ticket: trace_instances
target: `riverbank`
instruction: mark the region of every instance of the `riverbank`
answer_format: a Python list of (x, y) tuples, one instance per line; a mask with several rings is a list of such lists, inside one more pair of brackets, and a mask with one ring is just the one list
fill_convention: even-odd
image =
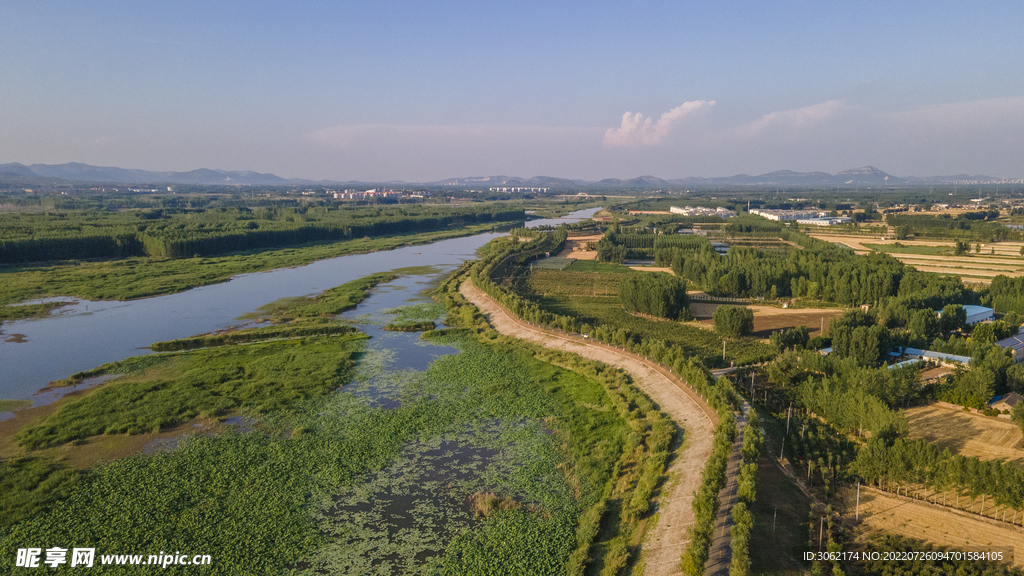
[[(467, 226), (448, 230), (359, 239), (278, 249), (240, 252), (222, 256), (200, 258), (164, 259), (141, 257), (100, 261), (73, 261), (54, 264), (0, 267), (0, 319), (26, 318), (24, 314), (17, 314), (7, 305), (40, 298), (59, 297), (76, 297), (92, 301), (109, 300), (122, 301), (175, 293), (193, 288), (226, 282), (236, 275), (305, 265), (317, 261), (340, 256), (360, 254), (431, 243), (442, 240), (474, 235), (517, 224), (510, 221)], [(31, 315), (46, 316), (53, 306), (36, 306)]]

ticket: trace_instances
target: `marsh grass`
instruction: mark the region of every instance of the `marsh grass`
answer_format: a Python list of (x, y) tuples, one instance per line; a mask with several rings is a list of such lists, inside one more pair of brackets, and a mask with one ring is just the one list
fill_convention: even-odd
[(68, 301), (52, 301), (36, 304), (30, 304), (13, 306), (9, 305), (0, 306), (0, 322), (18, 320), (32, 318), (41, 318), (47, 316), (56, 309), (72, 303)]
[(260, 413), (284, 409), (293, 401), (306, 397), (323, 395), (347, 382), (354, 365), (354, 355), (362, 349), (365, 335), (354, 334), (338, 337), (326, 337), (200, 350), (179, 356), (180, 372), (170, 378), (130, 379), (106, 386), (73, 402), (65, 404), (43, 421), (22, 429), (14, 437), (26, 449), (36, 449), (84, 439), (97, 434), (139, 433), (157, 431), (180, 424), (198, 416), (215, 416), (242, 409)]
[(243, 329), (235, 331), (153, 343), (150, 348), (157, 352), (188, 350), (263, 341), (267, 340), (348, 334), (356, 332), (356, 328), (325, 319), (314, 318), (312, 319), (302, 319), (282, 325)]
[(353, 309), (368, 296), (371, 289), (378, 285), (395, 279), (399, 275), (389, 272), (366, 276), (327, 290), (316, 296), (285, 298), (260, 307), (256, 312), (244, 315), (238, 319), (250, 319), (269, 315), (284, 321), (296, 318), (332, 317)]
[(405, 321), (403, 322), (390, 322), (384, 326), (384, 330), (396, 332), (420, 332), (432, 330), (436, 327), (434, 321)]
[(28, 407), (33, 405), (31, 400), (13, 399), (0, 399), (0, 412), (6, 412)]
[(389, 315), (393, 315), (396, 322), (401, 322), (417, 320), (428, 320), (435, 321), (440, 319), (444, 316), (446, 311), (444, 306), (435, 302), (429, 302), (405, 306), (384, 310), (382, 314)]

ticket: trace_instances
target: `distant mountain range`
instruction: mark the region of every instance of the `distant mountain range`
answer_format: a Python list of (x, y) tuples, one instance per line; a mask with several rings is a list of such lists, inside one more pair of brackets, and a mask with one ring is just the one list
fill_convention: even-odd
[(628, 179), (609, 178), (598, 181), (579, 180), (542, 176), (527, 178), (504, 176), (453, 178), (434, 182), (410, 183), (398, 181), (376, 182), (287, 179), (268, 173), (201, 169), (185, 172), (160, 172), (72, 163), (58, 165), (9, 163), (0, 165), (0, 180), (13, 183), (43, 180), (52, 184), (53, 179), (121, 184), (271, 185), (289, 186), (302, 185), (361, 186), (375, 184), (433, 187), (531, 187), (555, 189), (644, 189), (721, 186), (867, 187), (881, 187), (941, 184), (969, 184), (1002, 183), (1007, 181), (982, 175), (960, 175), (923, 177), (896, 177), (870, 166), (844, 171), (834, 175), (823, 172), (799, 172), (783, 170), (755, 176), (743, 174), (726, 177), (692, 177), (666, 180), (649, 175)]

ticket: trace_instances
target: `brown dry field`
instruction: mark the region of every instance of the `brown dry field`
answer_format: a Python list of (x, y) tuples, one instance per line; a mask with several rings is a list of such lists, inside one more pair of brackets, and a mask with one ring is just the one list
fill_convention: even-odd
[(1012, 268), (1020, 268), (1024, 267), (1024, 259), (1019, 258), (1015, 259), (1006, 259), (983, 254), (967, 257), (961, 257), (942, 255), (900, 254), (892, 254), (895, 256), (908, 259), (923, 260), (953, 261), (973, 264), (986, 267), (1008, 266)]
[(1014, 566), (1024, 567), (1024, 556), (1018, 545), (1024, 537), (1024, 528), (1006, 523), (983, 519), (971, 514), (940, 506), (893, 496), (876, 490), (862, 488), (860, 498), (860, 518), (863, 526), (871, 530), (897, 534), (909, 538), (925, 540), (938, 545), (952, 547), (977, 546), (1002, 546), (1015, 547)]
[[(1020, 242), (1001, 242), (992, 244), (982, 244), (982, 251), (989, 251), (994, 247), (997, 254), (974, 254), (957, 257), (957, 256), (911, 254), (890, 254), (895, 258), (924, 272), (957, 275), (970, 282), (989, 283), (994, 276), (1003, 275), (1014, 277), (1024, 275), (1024, 259), (1019, 259), (1019, 252), (1024, 243)], [(892, 244), (898, 241), (892, 239), (883, 240), (874, 236), (860, 236), (814, 233), (813, 237), (852, 248), (859, 254), (866, 254), (872, 250), (864, 244)], [(928, 246), (953, 247), (953, 241), (917, 240), (904, 240), (899, 242), (906, 246)]]
[(674, 275), (674, 273), (670, 267), (639, 266), (631, 266), (630, 268), (634, 270), (649, 272), (664, 272), (669, 274)]
[(586, 260), (596, 260), (598, 252), (585, 250), (587, 242), (596, 242), (601, 239), (604, 235), (592, 235), (590, 236), (581, 236), (568, 238), (563, 249), (557, 256), (559, 257)]
[[(892, 238), (883, 239), (879, 236), (855, 235), (838, 234), (834, 233), (810, 232), (810, 236), (831, 242), (839, 242), (857, 245), (856, 250), (870, 250), (862, 244), (893, 244), (898, 242), (906, 246), (934, 246), (954, 248), (954, 240), (919, 240), (915, 239), (899, 240)], [(1024, 246), (1024, 242), (1012, 241), (992, 243), (980, 243), (983, 249), (995, 247), (998, 253), (1005, 252), (1015, 256), (1019, 256), (1019, 249)], [(971, 243), (972, 250), (975, 243)]]
[(914, 438), (922, 438), (943, 448), (948, 447), (952, 452), (967, 456), (975, 456), (983, 460), (1002, 459), (1024, 463), (1024, 438), (1019, 427), (1008, 420), (985, 416), (932, 404), (928, 406), (911, 408), (905, 412), (910, 426), (910, 435)]
[[(842, 309), (785, 309), (767, 306), (746, 306), (754, 312), (754, 329), (753, 336), (759, 338), (768, 338), (772, 332), (793, 328), (803, 325), (808, 327), (812, 338), (821, 335), (822, 317), (827, 332), (828, 325), (831, 319), (841, 316), (846, 311)], [(691, 311), (702, 325), (713, 325), (712, 315), (719, 304), (708, 304), (695, 302), (690, 305)]]

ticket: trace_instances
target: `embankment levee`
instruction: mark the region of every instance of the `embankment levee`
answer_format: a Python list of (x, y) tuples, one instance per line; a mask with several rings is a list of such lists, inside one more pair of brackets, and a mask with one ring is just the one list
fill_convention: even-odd
[(641, 560), (647, 576), (669, 576), (681, 574), (680, 558), (689, 540), (689, 528), (694, 524), (693, 497), (701, 482), (701, 473), (711, 453), (714, 429), (718, 422), (717, 414), (700, 396), (669, 370), (640, 356), (615, 347), (576, 336), (540, 328), (515, 317), (469, 281), (464, 281), (460, 288), (461, 294), (480, 309), (499, 333), (515, 337), (550, 348), (566, 351), (624, 369), (632, 375), (640, 389), (659, 405), (660, 409), (675, 421), (682, 430), (683, 441), (673, 455), (667, 471), (668, 479), (658, 504), (656, 525), (648, 530), (642, 545)]

